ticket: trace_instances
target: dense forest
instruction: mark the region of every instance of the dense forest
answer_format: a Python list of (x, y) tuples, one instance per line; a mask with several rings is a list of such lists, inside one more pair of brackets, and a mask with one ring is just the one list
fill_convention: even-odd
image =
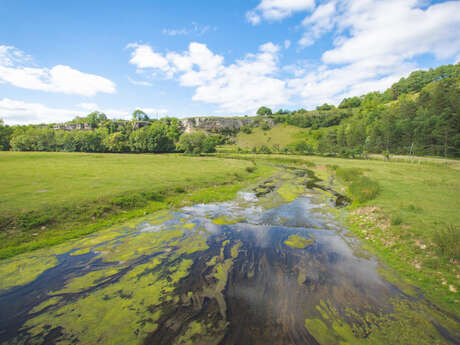
[(460, 157), (460, 62), (459, 64), (442, 66), (428, 71), (416, 71), (410, 74), (408, 78), (403, 78), (384, 92), (372, 92), (360, 97), (345, 98), (337, 107), (325, 104), (313, 111), (300, 110), (291, 112), (281, 110), (274, 114), (276, 121), (304, 128), (310, 128), (318, 143), (311, 149), (321, 153), (329, 153), (345, 155), (356, 155), (385, 152), (405, 154), (451, 156)]
[[(283, 123), (309, 129), (310, 137), (297, 143), (290, 148), (275, 148), (277, 152), (304, 152), (356, 157), (364, 156), (368, 153), (387, 153), (460, 157), (460, 63), (453, 65), (447, 65), (425, 71), (416, 71), (394, 84), (384, 92), (372, 92), (358, 97), (346, 98), (337, 107), (328, 104), (324, 104), (311, 111), (301, 109), (294, 111), (280, 110), (273, 114), (271, 110), (264, 106), (259, 109), (258, 116), (271, 118), (277, 123)], [(85, 117), (78, 117), (66, 124), (82, 127), (72, 127), (78, 130), (65, 130), (52, 124), (46, 125), (10, 126), (0, 125), (0, 150), (31, 151), (125, 152), (146, 152), (159, 153), (180, 151), (190, 153), (214, 152), (216, 145), (231, 141), (227, 133), (208, 135), (201, 133), (182, 133), (179, 119), (167, 118), (152, 121), (143, 111), (136, 110), (131, 121), (111, 120), (103, 113), (94, 112)], [(265, 148), (262, 152), (273, 152), (273, 149)], [(241, 130), (250, 131), (245, 125)], [(261, 122), (264, 127), (267, 122)]]

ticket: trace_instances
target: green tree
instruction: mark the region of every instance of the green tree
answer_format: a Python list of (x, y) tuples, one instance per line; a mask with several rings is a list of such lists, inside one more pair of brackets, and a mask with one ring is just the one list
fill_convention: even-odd
[(188, 154), (197, 154), (215, 152), (215, 148), (217, 143), (215, 136), (210, 136), (203, 132), (199, 131), (197, 132), (185, 133), (181, 135), (178, 144), (178, 149)]
[(268, 115), (272, 115), (272, 110), (270, 108), (263, 106), (261, 106), (257, 111), (257, 115), (264, 116)]

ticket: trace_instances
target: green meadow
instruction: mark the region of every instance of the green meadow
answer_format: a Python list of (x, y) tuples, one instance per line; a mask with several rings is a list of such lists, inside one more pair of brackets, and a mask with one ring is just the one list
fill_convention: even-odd
[(0, 258), (14, 255), (25, 251), (59, 243), (67, 239), (81, 236), (111, 224), (181, 202), (188, 198), (194, 202), (218, 200), (232, 197), (242, 182), (267, 172), (268, 168), (254, 169), (252, 163), (247, 161), (229, 160), (212, 157), (189, 157), (180, 155), (55, 153), (46, 153), (0, 152), (0, 174), (2, 181), (0, 188)]

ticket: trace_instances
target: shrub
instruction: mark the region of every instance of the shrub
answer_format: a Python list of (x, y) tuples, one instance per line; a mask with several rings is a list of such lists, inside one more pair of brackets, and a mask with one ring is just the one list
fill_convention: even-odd
[(178, 148), (188, 154), (195, 154), (208, 153), (215, 152), (215, 149), (220, 139), (216, 136), (209, 136), (202, 132), (194, 132), (190, 133), (186, 133), (182, 134), (179, 140)]
[(240, 131), (246, 134), (250, 134), (252, 133), (252, 129), (249, 126), (245, 125), (246, 126), (242, 126), (240, 130), (242, 130)]
[(336, 176), (340, 179), (345, 182), (350, 182), (362, 176), (362, 172), (360, 169), (356, 168), (337, 168), (336, 171)]
[(186, 192), (186, 189), (183, 187), (179, 186), (177, 187), (173, 190), (177, 193), (181, 194)]
[(460, 227), (456, 226), (450, 223), (447, 227), (435, 233), (434, 237), (434, 241), (443, 255), (452, 259), (452, 258), (456, 260), (460, 260)]
[(402, 223), (402, 218), (401, 216), (397, 214), (393, 214), (391, 218), (391, 225), (395, 226), (403, 224)]
[(352, 183), (349, 186), (349, 192), (353, 199), (359, 202), (363, 202), (371, 200), (375, 198), (378, 194), (380, 190), (380, 187), (378, 183), (365, 176), (361, 176), (357, 178), (354, 178)]
[(270, 149), (270, 148), (265, 145), (263, 145), (258, 149), (258, 153), (264, 154), (268, 154), (272, 153)]

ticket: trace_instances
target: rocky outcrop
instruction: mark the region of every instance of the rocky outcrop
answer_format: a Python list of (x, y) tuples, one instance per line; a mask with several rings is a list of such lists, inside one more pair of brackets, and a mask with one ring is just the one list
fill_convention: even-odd
[(266, 122), (270, 127), (274, 127), (274, 123), (272, 119), (248, 118), (235, 118), (213, 117), (196, 117), (192, 118), (187, 118), (180, 121), (183, 128), (185, 133), (187, 133), (199, 130), (210, 132), (216, 132), (235, 131), (239, 130), (242, 126), (253, 126), (259, 123)]

